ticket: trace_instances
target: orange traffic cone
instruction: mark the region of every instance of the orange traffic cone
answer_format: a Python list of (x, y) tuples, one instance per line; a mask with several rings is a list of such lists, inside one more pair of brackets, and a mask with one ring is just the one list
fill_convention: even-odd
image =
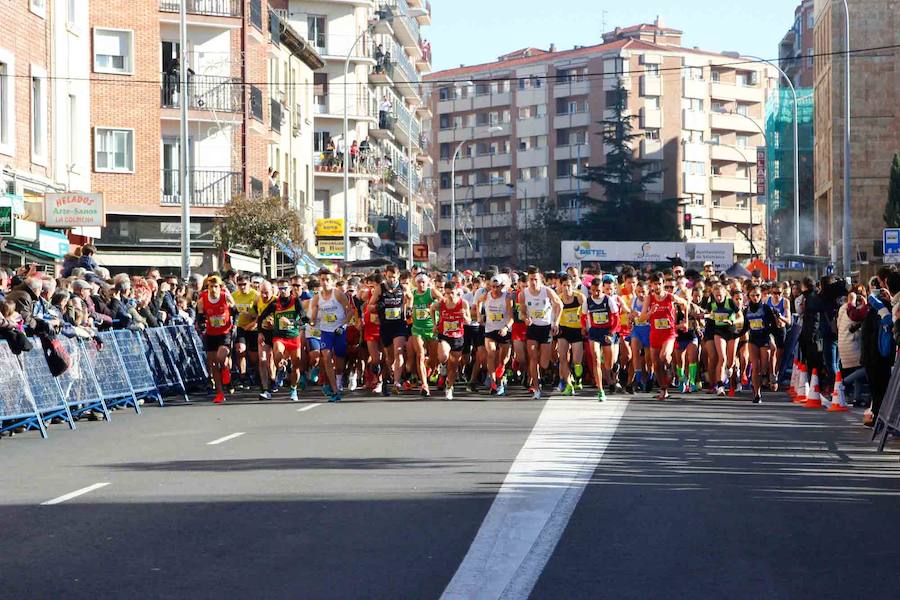
[(822, 408), (821, 396), (819, 386), (819, 380), (817, 370), (813, 369), (810, 385), (811, 390), (804, 404), (804, 408)]
[(799, 365), (798, 382), (793, 403), (803, 404), (806, 402), (809, 391), (809, 384), (807, 380), (807, 374), (805, 364), (801, 363)]
[(848, 412), (849, 410), (846, 401), (845, 392), (840, 371), (837, 371), (834, 388), (831, 399), (831, 403), (828, 409), (828, 412)]
[(790, 398), (793, 399), (796, 397), (796, 388), (798, 379), (799, 371), (798, 362), (795, 358), (792, 364), (792, 368), (790, 382), (787, 392)]

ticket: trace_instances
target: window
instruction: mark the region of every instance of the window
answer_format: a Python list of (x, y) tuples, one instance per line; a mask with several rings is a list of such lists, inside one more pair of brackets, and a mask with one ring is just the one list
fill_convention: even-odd
[(330, 132), (326, 131), (318, 131), (314, 133), (314, 152), (324, 152), (327, 145), (328, 141), (331, 137)]
[(76, 162), (78, 155), (78, 137), (76, 127), (78, 122), (77, 103), (77, 97), (73, 94), (68, 94), (68, 112), (67, 145), (66, 143), (67, 157), (66, 162), (68, 166), (67, 169), (75, 170)]
[(445, 115), (440, 115), (439, 122), (439, 128), (443, 130), (452, 128), (451, 123), (450, 115), (443, 114)]
[(31, 70), (31, 145), (32, 163), (45, 164), (47, 159), (48, 131), (47, 86), (46, 72), (32, 65)]
[(475, 85), (475, 96), (488, 95), (491, 93), (491, 87), (490, 83), (486, 82), (480, 82)]
[(684, 173), (688, 175), (703, 176), (706, 174), (705, 163), (701, 162), (687, 161), (683, 161), (683, 167)]
[(660, 129), (644, 129), (644, 135), (645, 139), (652, 140), (660, 140)]
[(313, 73), (313, 86), (314, 104), (320, 108), (320, 112), (327, 112), (328, 81), (328, 77), (327, 73)]
[(611, 90), (605, 92), (605, 106), (609, 108), (616, 106), (620, 103), (625, 104), (627, 103), (627, 91), (623, 90), (621, 96), (618, 90)]
[(439, 101), (446, 101), (451, 99), (451, 91), (449, 87), (440, 87), (439, 90)]
[(440, 207), (440, 217), (443, 218), (449, 218), (451, 215), (451, 206), (448, 204), (441, 204)]
[(41, 17), (46, 18), (46, 0), (29, 0), (29, 7), (31, 12)]
[(807, 65), (808, 67), (812, 67), (814, 62), (814, 53), (813, 49), (809, 49), (807, 52)]
[(0, 153), (10, 155), (14, 154), (15, 138), (14, 130), (15, 124), (15, 117), (14, 102), (15, 98), (14, 85), (14, 80), (11, 76), (14, 72), (14, 64), (12, 54), (4, 50), (0, 50)]
[(647, 109), (656, 110), (660, 109), (660, 97), (649, 97), (644, 99), (644, 104)]
[(451, 156), (451, 143), (440, 143), (440, 160), (450, 160)]
[(93, 33), (94, 55), (94, 72), (117, 74), (133, 74), (133, 32), (129, 30), (116, 30), (95, 28)]
[(97, 127), (95, 131), (95, 171), (102, 172), (120, 172), (127, 173), (134, 172), (134, 134), (132, 129), (110, 129)]
[(307, 26), (308, 28), (307, 39), (314, 44), (320, 53), (326, 53), (326, 17), (317, 15), (307, 15)]
[(748, 116), (748, 109), (749, 109), (748, 105), (744, 104), (738, 104), (736, 108), (736, 113), (744, 116)]
[(717, 207), (721, 206), (721, 196), (716, 195), (712, 195), (712, 206)]
[(440, 189), (451, 189), (451, 173), (440, 173)]
[(683, 98), (683, 107), (688, 110), (702, 112), (704, 109), (704, 103), (702, 99), (688, 98)]
[(710, 137), (710, 143), (712, 144), (719, 145), (721, 142), (721, 137), (719, 133), (712, 133)]
[(686, 130), (682, 130), (682, 138), (686, 143), (690, 143), (701, 144), (704, 142), (704, 132), (700, 131)]
[(441, 246), (446, 247), (450, 246), (451, 242), (451, 232), (448, 230), (441, 230), (440, 234), (441, 242)]
[(712, 112), (719, 113), (723, 113), (727, 112), (726, 104), (724, 102), (716, 100), (711, 101), (711, 108)]
[(736, 145), (741, 148), (746, 148), (749, 144), (749, 136), (747, 135), (738, 134), (736, 138)]
[(721, 73), (718, 71), (713, 70), (715, 71), (711, 71), (711, 76), (712, 82), (720, 82), (721, 78)]
[(648, 64), (644, 65), (645, 75), (651, 76), (658, 77), (660, 72), (659, 64)]
[(735, 206), (740, 209), (747, 209), (747, 196), (743, 194), (739, 194), (736, 199)]
[(703, 80), (703, 68), (696, 66), (688, 66), (684, 68), (685, 78), (692, 80)]

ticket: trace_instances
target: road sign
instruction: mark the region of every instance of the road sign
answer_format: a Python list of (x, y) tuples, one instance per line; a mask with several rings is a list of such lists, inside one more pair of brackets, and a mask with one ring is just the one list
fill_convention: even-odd
[(429, 253), (428, 244), (413, 244), (413, 260), (416, 262), (428, 262)]
[(900, 228), (883, 229), (883, 243), (884, 263), (889, 264), (900, 263)]
[(14, 219), (12, 206), (2, 206), (0, 209), (0, 235), (12, 237), (13, 233), (13, 221)]

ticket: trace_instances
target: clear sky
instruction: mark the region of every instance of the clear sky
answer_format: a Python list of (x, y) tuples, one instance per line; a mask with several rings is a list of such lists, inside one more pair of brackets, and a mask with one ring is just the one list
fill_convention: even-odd
[(665, 25), (684, 31), (683, 45), (713, 51), (737, 51), (766, 58), (777, 58), (779, 41), (792, 25), (794, 10), (800, 0), (754, 0), (747, 2), (728, 0), (636, 0), (611, 2), (604, 0), (431, 0), (433, 25), (424, 29), (424, 36), (432, 42), (434, 71), (492, 61), (510, 51), (530, 46), (546, 49), (553, 42), (559, 50), (571, 49), (575, 45), (590, 45), (602, 42), (604, 18), (607, 30), (644, 22), (650, 23), (659, 15)]

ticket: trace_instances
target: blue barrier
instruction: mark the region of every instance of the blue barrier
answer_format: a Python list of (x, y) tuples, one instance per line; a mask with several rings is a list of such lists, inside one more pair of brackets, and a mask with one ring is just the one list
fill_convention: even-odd
[(199, 348), (195, 340), (196, 332), (189, 326), (166, 327), (170, 338), (170, 346), (181, 380), (185, 386), (205, 385), (209, 379), (205, 355), (202, 351), (202, 344)]
[(106, 421), (110, 420), (108, 408), (103, 398), (103, 394), (85, 350), (85, 344), (93, 344), (92, 341), (80, 341), (73, 338), (60, 338), (60, 340), (70, 357), (72, 366), (58, 378), (58, 384), (73, 416), (77, 418), (91, 411), (102, 413)]
[(24, 373), (26, 383), (34, 400), (38, 413), (44, 421), (48, 421), (55, 418), (61, 418), (67, 421), (71, 429), (75, 429), (75, 424), (67, 402), (57, 379), (49, 371), (40, 339), (31, 338), (32, 349), (19, 355), (19, 359)]
[(0, 372), (5, 373), (0, 379), (0, 433), (22, 427), (29, 429), (38, 429), (43, 437), (47, 438), (47, 432), (29, 388), (25, 380), (25, 376), (18, 359), (11, 351), (6, 342), (2, 341), (0, 345)]
[(189, 401), (186, 388), (182, 379), (171, 343), (171, 339), (168, 328), (150, 328), (145, 331), (146, 342), (145, 347), (145, 355), (150, 369), (157, 384), (158, 390), (162, 393), (170, 391), (175, 391), (183, 395), (185, 401)]
[(113, 331), (98, 333), (97, 338), (101, 345), (89, 344), (85, 346), (86, 353), (106, 403), (109, 408), (120, 406), (132, 406), (138, 414), (141, 412), (137, 396), (132, 388), (128, 374), (118, 354)]
[(111, 337), (116, 348), (118, 356), (121, 361), (130, 384), (132, 392), (138, 399), (146, 398), (155, 399), (161, 407), (165, 404), (158, 389), (152, 372), (147, 362), (143, 342), (143, 338), (140, 334), (126, 330), (116, 330)]

